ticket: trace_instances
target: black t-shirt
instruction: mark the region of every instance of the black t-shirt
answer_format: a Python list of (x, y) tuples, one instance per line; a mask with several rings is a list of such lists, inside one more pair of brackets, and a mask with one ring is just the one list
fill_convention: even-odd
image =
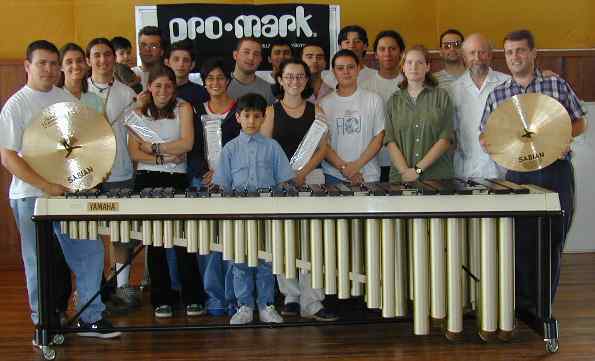
[(178, 87), (176, 91), (178, 97), (188, 102), (192, 105), (195, 115), (198, 111), (198, 110), (203, 103), (209, 100), (209, 95), (205, 88), (198, 84), (189, 81), (184, 84)]
[(294, 118), (288, 115), (280, 102), (276, 102), (273, 106), (274, 112), (274, 123), (272, 137), (274, 139), (280, 144), (289, 160), (294, 154), (302, 140), (310, 128), (315, 118), (315, 105), (310, 102), (306, 102), (306, 106), (304, 112), (300, 118)]

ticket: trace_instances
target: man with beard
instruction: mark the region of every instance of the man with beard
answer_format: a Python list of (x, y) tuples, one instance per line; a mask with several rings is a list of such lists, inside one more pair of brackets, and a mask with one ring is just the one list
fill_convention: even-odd
[(448, 89), (451, 83), (463, 74), (465, 68), (461, 54), (460, 48), (464, 40), (464, 36), (461, 32), (455, 29), (449, 29), (440, 35), (440, 56), (443, 62), (444, 69), (433, 74), (441, 88)]
[(472, 34), (463, 42), (462, 51), (464, 61), (468, 69), (456, 80), (451, 84), (449, 92), (456, 108), (455, 123), (455, 130), (457, 145), (454, 156), (455, 176), (462, 177), (501, 178), (505, 173), (482, 149), (478, 141), (479, 131), (479, 125), (488, 95), (499, 85), (511, 77), (508, 75), (491, 69), (492, 49), (490, 44), (486, 37), (480, 34)]
[(332, 92), (334, 90), (329, 85), (325, 83), (321, 76), (322, 71), (326, 68), (326, 56), (323, 47), (319, 44), (313, 42), (311, 43), (306, 43), (302, 49), (301, 59), (306, 63), (310, 71), (311, 75), (310, 79), (313, 90), (313, 94), (308, 99), (309, 102), (317, 103), (326, 95)]
[(249, 37), (245, 37), (238, 40), (236, 48), (233, 52), (233, 58), (235, 62), (235, 68), (232, 74), (231, 81), (228, 87), (228, 94), (233, 98), (237, 100), (242, 96), (249, 93), (255, 93), (261, 95), (266, 99), (268, 104), (272, 104), (275, 100), (269, 83), (259, 77), (255, 73), (262, 61), (262, 44), (257, 38)]
[(286, 60), (291, 59), (293, 55), (292, 50), (289, 44), (286, 40), (282, 39), (277, 39), (272, 41), (270, 45), (270, 53), (268, 57), (268, 60), (272, 67), (272, 70), (269, 72), (263, 72), (260, 76), (266, 81), (271, 84), (275, 84), (275, 77), (279, 70), (280, 64)]
[(144, 91), (147, 87), (148, 75), (152, 67), (158, 64), (161, 64), (163, 55), (164, 55), (163, 40), (160, 30), (154, 26), (145, 26), (138, 32), (138, 43), (141, 62), (141, 66), (131, 68), (140, 79)]

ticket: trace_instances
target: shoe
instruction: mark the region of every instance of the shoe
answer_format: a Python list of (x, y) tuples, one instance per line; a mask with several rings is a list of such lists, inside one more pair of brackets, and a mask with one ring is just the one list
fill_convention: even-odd
[(281, 315), (286, 316), (298, 316), (300, 311), (300, 307), (299, 303), (295, 302), (292, 302), (285, 304), (281, 311)]
[(154, 316), (158, 318), (171, 318), (173, 315), (173, 311), (171, 306), (169, 305), (160, 305), (155, 308), (154, 312)]
[(339, 318), (337, 315), (329, 311), (325, 308), (321, 308), (319, 311), (314, 314), (310, 316), (303, 316), (303, 318), (312, 319), (325, 322), (337, 321)]
[(260, 309), (259, 310), (259, 318), (261, 322), (266, 323), (283, 323), (283, 319), (278, 313), (276, 310), (274, 305), (269, 305), (264, 308)]
[(115, 294), (112, 298), (115, 297), (124, 303), (130, 308), (134, 308), (139, 307), (141, 303), (140, 298), (140, 292), (138, 288), (127, 285), (119, 287), (117, 286)]
[(200, 304), (191, 304), (186, 306), (186, 315), (189, 316), (198, 316), (203, 315), (206, 313), (206, 309)]
[(114, 295), (104, 302), (106, 309), (107, 315), (125, 315), (129, 313), (132, 309), (129, 305), (119, 298)]
[(250, 307), (243, 305), (238, 310), (235, 314), (231, 317), (230, 322), (231, 325), (241, 325), (251, 323), (253, 320), (253, 309)]
[(112, 330), (113, 326), (111, 322), (104, 318), (103, 318), (93, 323), (86, 323), (81, 320), (78, 321), (77, 326), (81, 331), (76, 334), (83, 337), (94, 337), (104, 339), (109, 339), (119, 337), (121, 334), (121, 332)]

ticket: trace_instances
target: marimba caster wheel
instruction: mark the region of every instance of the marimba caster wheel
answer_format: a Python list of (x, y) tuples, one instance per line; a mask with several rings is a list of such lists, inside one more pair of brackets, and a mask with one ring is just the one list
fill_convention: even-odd
[(555, 339), (547, 339), (546, 342), (546, 351), (549, 353), (557, 353), (559, 350), (559, 342), (557, 338)]
[(63, 344), (65, 339), (63, 334), (55, 334), (53, 337), (52, 341), (54, 345), (61, 345)]
[(46, 360), (54, 360), (56, 357), (56, 351), (52, 348), (48, 346), (42, 346), (41, 349), (43, 357)]

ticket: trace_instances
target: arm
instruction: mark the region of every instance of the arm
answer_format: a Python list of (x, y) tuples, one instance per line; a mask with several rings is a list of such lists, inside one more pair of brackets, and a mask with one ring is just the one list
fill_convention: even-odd
[(346, 166), (342, 172), (346, 177), (350, 178), (361, 170), (361, 168), (371, 160), (378, 152), (382, 147), (385, 131), (383, 130), (376, 135), (375, 135), (364, 151), (359, 158), (353, 161), (346, 163)]
[[(173, 155), (177, 156), (182, 155), (188, 152), (192, 149), (194, 142), (194, 134), (193, 113), (191, 105), (186, 102), (182, 102), (179, 104), (180, 122), (180, 138), (169, 142), (161, 143), (160, 146), (160, 150), (162, 154)], [(152, 154), (151, 143), (143, 142), (139, 144), (141, 150), (148, 154)]]
[(264, 136), (268, 138), (272, 138), (273, 133), (274, 121), (274, 109), (272, 105), (271, 105), (266, 108), (265, 117), (265, 119), (260, 129), (260, 133)]
[(582, 134), (586, 131), (587, 127), (587, 123), (585, 119), (583, 118), (577, 118), (572, 124), (572, 136), (573, 138), (578, 136)]
[(59, 184), (51, 183), (46, 180), (30, 167), (28, 163), (22, 158), (15, 151), (3, 148), (0, 152), (2, 160), (2, 165), (12, 174), (25, 182), (30, 184), (35, 187), (42, 190), (46, 194), (53, 196), (61, 195), (69, 190), (67, 188)]
[(446, 152), (448, 151), (451, 146), (453, 137), (453, 128), (455, 116), (455, 112), (454, 105), (447, 94), (445, 94), (445, 107), (442, 114), (441, 119), (442, 128), (438, 140), (434, 143), (430, 149), (416, 165), (423, 170), (427, 169)]
[(422, 159), (416, 165), (423, 170), (428, 168), (450, 148), (451, 144), (450, 140), (442, 138), (437, 141), (430, 149)]

